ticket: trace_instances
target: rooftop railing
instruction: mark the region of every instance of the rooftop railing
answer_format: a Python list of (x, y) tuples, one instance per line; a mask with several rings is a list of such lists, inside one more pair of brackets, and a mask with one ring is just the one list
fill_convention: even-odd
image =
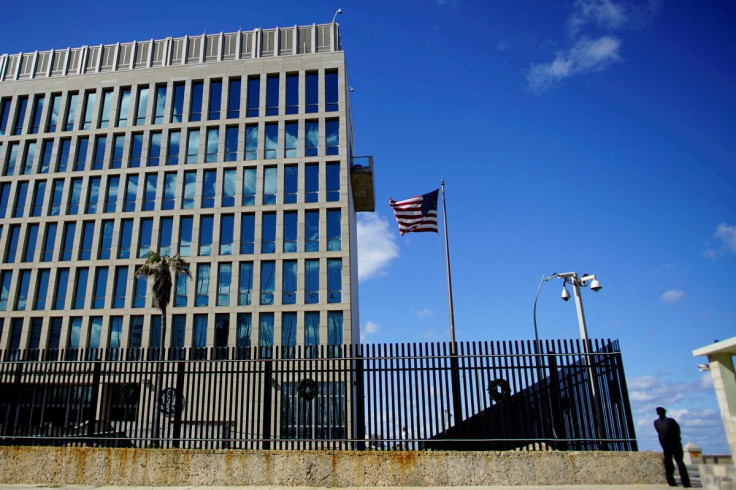
[(79, 75), (191, 64), (340, 51), (339, 27), (337, 23), (267, 29), (258, 29), (228, 33), (208, 34), (123, 43), (105, 44), (64, 49), (0, 55), (0, 82)]

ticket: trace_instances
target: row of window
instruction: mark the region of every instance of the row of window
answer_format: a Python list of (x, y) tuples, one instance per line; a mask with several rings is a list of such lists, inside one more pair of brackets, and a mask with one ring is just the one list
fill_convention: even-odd
[[(243, 84), (241, 77), (221, 78), (164, 84), (141, 85), (134, 87), (101, 88), (79, 92), (26, 95), (0, 98), (0, 135), (51, 133), (61, 131), (85, 130), (199, 121), (206, 120), (234, 119), (248, 117), (287, 115), (319, 112), (320, 106), (319, 74), (316, 70), (303, 73), (291, 73), (248, 76)], [(339, 107), (337, 70), (327, 70), (323, 76), (324, 92), (323, 111), (337, 111)], [(300, 91), (300, 75), (304, 77)]]
[[(241, 172), (234, 168), (205, 169), (173, 172), (79, 177), (62, 179), (8, 182), (0, 183), (0, 218), (10, 217), (14, 218), (126, 212), (235, 207), (236, 203), (243, 206), (307, 203), (320, 203), (320, 163), (303, 165), (303, 180), (300, 180), (299, 165), (285, 165), (280, 176), (278, 167), (244, 167)], [(324, 202), (340, 202), (340, 163), (327, 163), (324, 167)], [(302, 197), (300, 201), (300, 184)]]
[[(218, 127), (186, 130), (186, 145), (182, 147), (182, 130), (167, 131), (165, 142), (163, 132), (137, 133), (124, 133), (113, 135), (100, 135), (94, 138), (91, 145), (90, 137), (51, 139), (41, 141), (13, 142), (8, 143), (4, 158), (3, 176), (39, 174), (58, 172), (148, 167), (163, 165), (179, 165), (182, 159), (182, 149), (186, 150), (183, 160), (186, 164), (244, 161), (263, 159), (292, 158), (339, 154), (339, 119), (326, 119), (324, 123), (324, 142), (320, 142), (320, 122), (316, 120), (305, 121), (303, 125), (296, 121), (265, 123), (262, 129), (263, 138), (259, 141), (259, 125), (246, 125), (243, 133), (238, 126), (227, 126), (223, 131)], [(202, 131), (205, 135), (203, 148), (199, 149)], [(305, 136), (300, 142), (300, 132)], [(204, 151), (203, 159), (200, 149)]]
[(197, 257), (262, 254), (341, 251), (342, 246), (341, 209), (309, 210), (302, 210), (237, 214), (168, 216), (110, 220), (28, 223), (7, 225), (8, 234), (5, 240), (3, 263), (35, 263), (63, 261), (145, 258), (152, 250), (164, 255), (180, 255), (184, 257)]
[[(172, 314), (167, 347), (233, 347), (246, 348), (257, 345), (261, 347), (306, 345), (310, 346), (343, 344), (343, 313), (339, 311), (292, 312), (226, 313), (182, 315)], [(5, 327), (9, 329), (5, 343), (8, 349), (46, 349), (52, 357), (58, 349), (70, 349), (67, 359), (76, 358), (75, 349), (121, 348), (136, 349), (144, 347), (156, 349), (161, 348), (161, 333), (160, 316), (151, 315), (149, 325), (144, 325), (145, 316), (141, 315), (117, 316), (93, 316), (51, 317), (44, 323), (44, 318), (0, 318), (0, 341)]]
[[(194, 285), (190, 288), (187, 274), (178, 275), (174, 289), (173, 307), (187, 307), (230, 306), (236, 304), (240, 306), (260, 305), (333, 304), (342, 302), (342, 260), (338, 258), (255, 262), (258, 270), (254, 271), (254, 261), (244, 261), (237, 263), (225, 262), (192, 264)], [(53, 283), (51, 269), (38, 269), (35, 278), (35, 287), (31, 290), (31, 283), (34, 279), (31, 269), (18, 270), (15, 285), (13, 281), (14, 270), (0, 271), (0, 311), (57, 310), (144, 308), (146, 304), (147, 282), (145, 277), (136, 277), (133, 267), (127, 266), (102, 267), (55, 268)], [(326, 265), (325, 284), (321, 282), (321, 267)], [(321, 286), (326, 286), (326, 297), (320, 295)], [(234, 303), (232, 294), (237, 291), (237, 299)], [(257, 296), (254, 301), (254, 286)]]

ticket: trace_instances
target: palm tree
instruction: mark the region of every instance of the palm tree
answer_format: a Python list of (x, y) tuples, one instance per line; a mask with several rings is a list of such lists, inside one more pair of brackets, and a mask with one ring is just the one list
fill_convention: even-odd
[[(173, 283), (172, 274), (185, 274), (191, 278), (187, 262), (177, 254), (172, 257), (164, 255), (164, 256), (152, 251), (146, 256), (146, 261), (136, 272), (137, 277), (153, 278), (151, 290), (153, 294), (153, 305), (161, 310), (161, 337), (158, 356), (160, 362), (164, 359), (164, 350), (166, 330), (166, 309), (170, 302)], [(154, 420), (153, 434), (159, 447), (161, 446), (159, 417), (158, 413)], [(162, 390), (163, 368), (163, 363), (159, 362), (158, 368), (156, 385), (158, 390)], [(160, 404), (157, 399), (156, 405)]]
[(147, 278), (153, 278), (151, 290), (153, 297), (153, 306), (159, 308), (161, 312), (161, 338), (159, 354), (159, 360), (163, 360), (163, 355), (166, 330), (166, 310), (170, 302), (173, 284), (172, 273), (177, 274), (184, 274), (191, 278), (191, 273), (185, 260), (177, 254), (172, 257), (165, 255), (161, 255), (155, 252), (151, 251), (146, 255), (146, 261), (136, 272), (137, 277), (143, 276)]

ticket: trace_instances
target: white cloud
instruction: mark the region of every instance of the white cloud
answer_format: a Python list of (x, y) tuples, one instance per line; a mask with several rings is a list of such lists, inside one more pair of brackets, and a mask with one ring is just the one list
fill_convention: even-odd
[(622, 60), (619, 53), (621, 42), (616, 36), (604, 36), (593, 40), (585, 38), (578, 41), (571, 49), (557, 53), (555, 59), (548, 63), (538, 63), (532, 64), (527, 75), (528, 86), (533, 92), (542, 93), (557, 83), (573, 75), (602, 70), (611, 64)]
[(680, 302), (684, 297), (686, 293), (682, 290), (675, 289), (666, 291), (660, 296), (660, 300), (662, 303), (671, 304)]
[(587, 27), (611, 31), (629, 27), (640, 27), (659, 11), (661, 6), (662, 0), (635, 1), (593, 0), (576, 0), (571, 14), (568, 19), (569, 34), (576, 37), (580, 31)]
[(725, 223), (720, 223), (716, 230), (715, 235), (722, 243), (724, 250), (730, 253), (736, 254), (736, 226), (729, 225)]
[(610, 0), (577, 0), (573, 7), (573, 12), (568, 21), (571, 32), (574, 36), (583, 27), (587, 25), (592, 25), (607, 29), (616, 29), (621, 27), (627, 23), (628, 19), (626, 7), (621, 3), (617, 3)]
[[(567, 20), (568, 33), (575, 43), (571, 48), (557, 52), (554, 59), (547, 63), (532, 63), (526, 75), (528, 86), (533, 92), (542, 93), (561, 81), (574, 75), (603, 70), (613, 63), (622, 61), (620, 53), (621, 42), (620, 38), (610, 34), (623, 28), (642, 26), (650, 18), (658, 12), (662, 0), (633, 1), (629, 0), (574, 0), (571, 12)], [(609, 34), (601, 37), (593, 38), (600, 35), (602, 31)]]
[(731, 254), (736, 254), (736, 225), (731, 225), (724, 223), (720, 223), (717, 227), (714, 236), (719, 242), (715, 249), (709, 249), (705, 251), (705, 255), (710, 258), (717, 258), (724, 255)]
[(360, 334), (361, 342), (366, 342), (370, 336), (371, 336), (379, 332), (379, 326), (375, 323), (369, 320), (362, 325)]
[(672, 405), (680, 401), (685, 397), (685, 393), (693, 387), (685, 383), (671, 383), (654, 376), (633, 377), (628, 383), (629, 394), (632, 404), (648, 407), (653, 411), (654, 407), (658, 405), (663, 406), (667, 406)]
[(389, 223), (386, 219), (375, 213), (366, 213), (359, 215), (357, 223), (358, 258), (358, 273), (359, 281), (385, 274), (385, 269), (399, 254), (399, 249), (396, 240), (396, 233), (392, 231)]
[(426, 307), (416, 313), (417, 317), (420, 318), (425, 318), (434, 315), (434, 310), (430, 308)]

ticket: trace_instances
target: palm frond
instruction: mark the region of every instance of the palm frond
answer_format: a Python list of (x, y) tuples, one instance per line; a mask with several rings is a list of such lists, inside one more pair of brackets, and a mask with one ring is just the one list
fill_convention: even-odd
[(145, 277), (153, 280), (151, 287), (152, 299), (153, 305), (164, 312), (169, 304), (173, 287), (172, 272), (178, 274), (185, 274), (189, 277), (191, 277), (187, 262), (178, 255), (172, 257), (159, 255), (158, 253), (151, 251), (146, 257), (145, 263), (138, 268), (136, 272), (137, 277)]

